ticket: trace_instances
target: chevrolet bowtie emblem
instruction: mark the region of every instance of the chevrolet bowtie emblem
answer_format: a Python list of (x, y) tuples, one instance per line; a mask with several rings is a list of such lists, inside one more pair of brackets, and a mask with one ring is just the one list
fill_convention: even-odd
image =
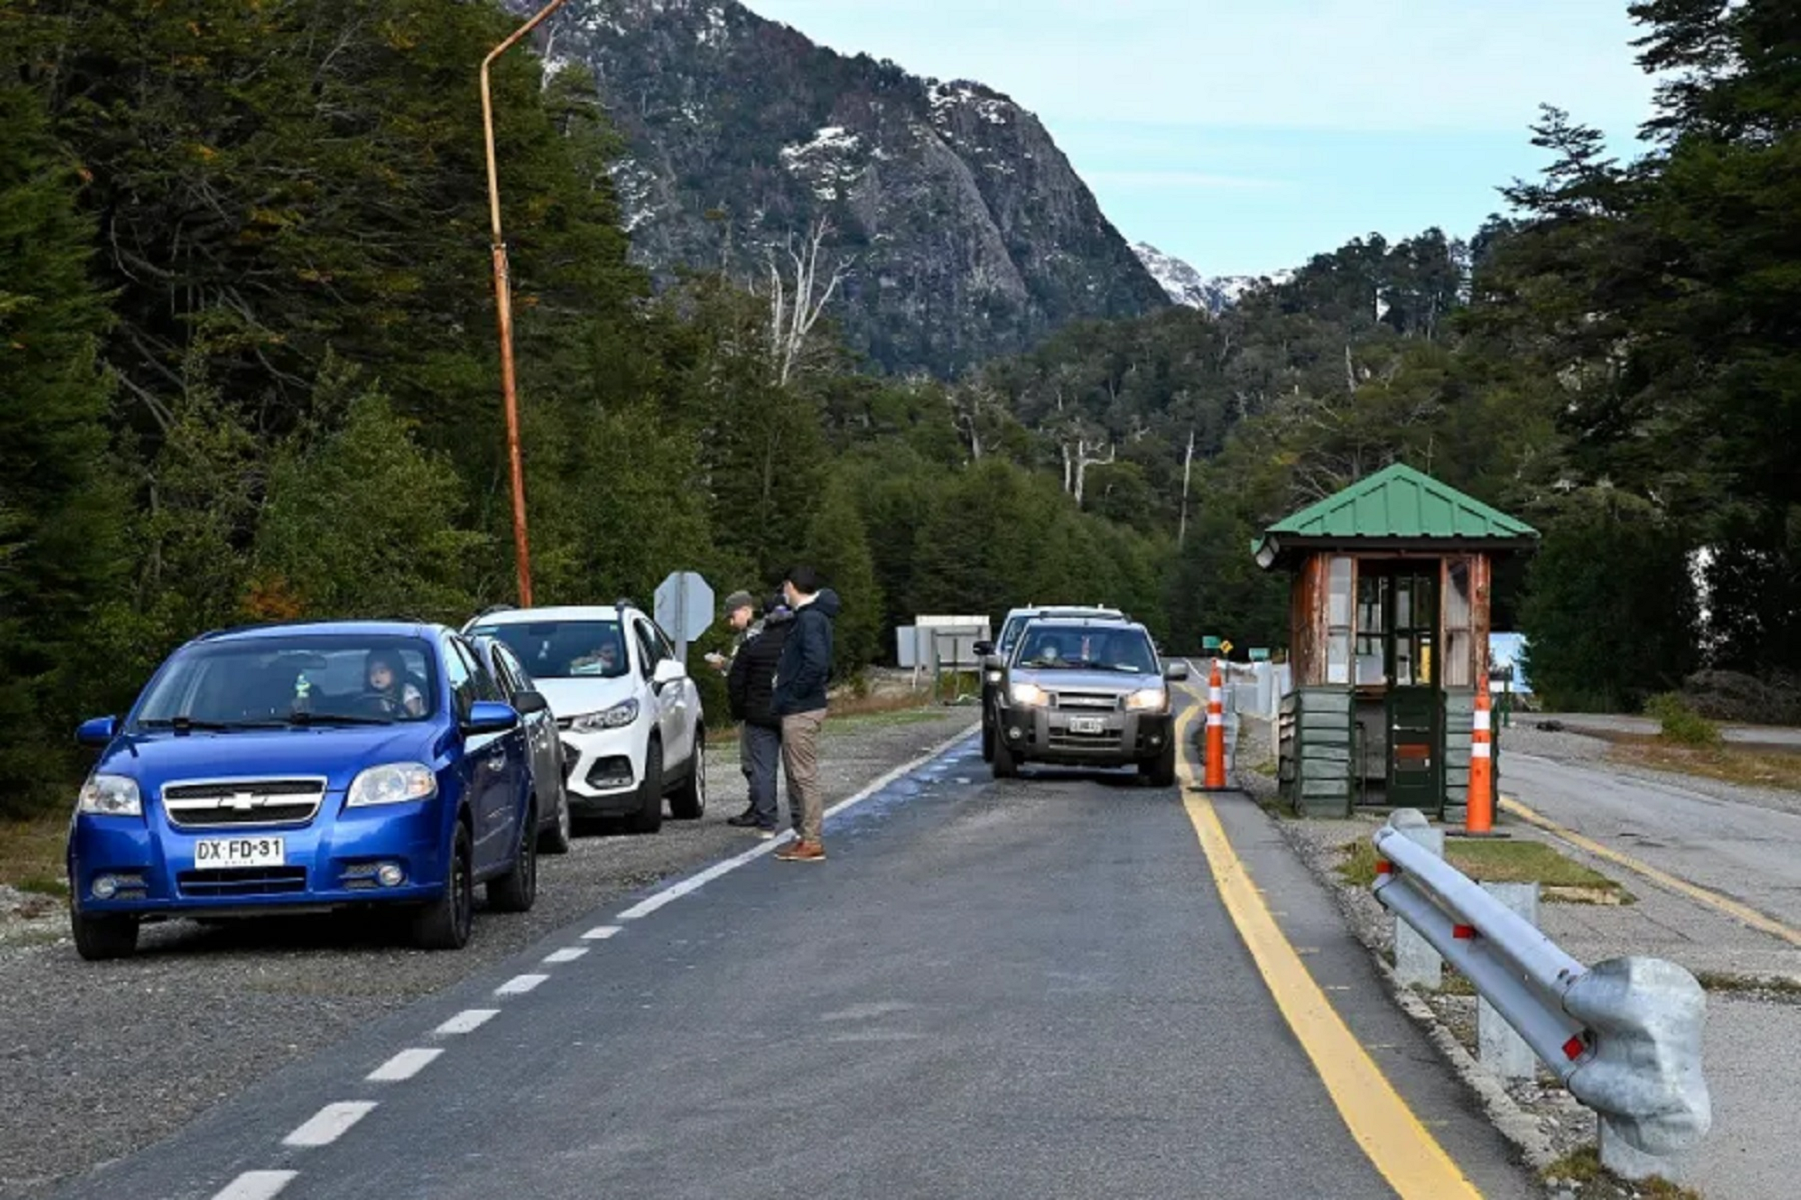
[(247, 811), (255, 806), (257, 798), (254, 793), (244, 792), (237, 792), (224, 801), (224, 806), (236, 811)]

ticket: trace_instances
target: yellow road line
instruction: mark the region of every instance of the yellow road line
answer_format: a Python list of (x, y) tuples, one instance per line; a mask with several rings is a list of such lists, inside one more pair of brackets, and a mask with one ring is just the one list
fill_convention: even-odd
[[(1280, 1011), (1304, 1048), (1352, 1137), (1402, 1200), (1481, 1200), (1481, 1194), (1399, 1095), (1337, 1013), (1275, 921), (1227, 837), (1209, 797), (1191, 790), (1197, 779), (1186, 752), (1179, 759), (1184, 801), (1223, 901)], [(1184, 746), (1198, 710), (1191, 706), (1177, 726)]]
[(1503, 797), (1502, 806), (1504, 810), (1570, 844), (1631, 871), (1658, 884), (1727, 915), (1755, 929), (1770, 934), (1795, 946), (1801, 946), (1801, 930), (1796, 929), (1728, 897), (1663, 871), (1642, 861), (1558, 824), (1512, 797)]

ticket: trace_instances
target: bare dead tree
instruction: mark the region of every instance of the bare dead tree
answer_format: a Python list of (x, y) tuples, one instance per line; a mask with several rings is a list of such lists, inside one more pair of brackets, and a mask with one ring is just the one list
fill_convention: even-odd
[(1105, 446), (1105, 456), (1101, 457), (1102, 445), (1098, 439), (1091, 443), (1086, 437), (1077, 436), (1073, 443), (1065, 441), (1060, 444), (1064, 470), (1064, 490), (1072, 495), (1079, 509), (1083, 506), (1087, 469), (1095, 465), (1107, 465), (1116, 461), (1116, 449), (1110, 444)]
[(972, 461), (980, 462), (984, 451), (982, 441), (982, 427), (984, 418), (1000, 407), (1000, 398), (988, 385), (979, 382), (957, 386), (950, 394), (954, 426), (969, 446)]
[(1195, 441), (1195, 432), (1191, 425), (1184, 461), (1178, 540), (1178, 550), (1185, 544), (1186, 526), (1188, 521), (1188, 513), (1191, 475)]
[(823, 285), (821, 257), (823, 245), (833, 230), (828, 219), (822, 217), (812, 222), (798, 249), (791, 234), (784, 247), (787, 259), (786, 273), (773, 250), (768, 255), (771, 305), (769, 331), (770, 356), (778, 385), (786, 386), (800, 367), (811, 334), (826, 306), (849, 271), (850, 260), (836, 260), (825, 266)]

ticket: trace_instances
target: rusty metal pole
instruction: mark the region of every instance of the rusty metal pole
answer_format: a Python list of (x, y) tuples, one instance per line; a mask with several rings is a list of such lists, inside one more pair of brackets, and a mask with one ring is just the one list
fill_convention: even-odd
[(500, 342), (502, 385), (507, 432), (519, 605), (530, 608), (533, 601), (514, 358), (509, 261), (502, 231), (490, 78), (491, 64), (529, 34), (566, 1), (552, 1), (484, 57), (480, 70), (480, 87), (483, 110), (486, 162), (490, 209), (493, 277)]

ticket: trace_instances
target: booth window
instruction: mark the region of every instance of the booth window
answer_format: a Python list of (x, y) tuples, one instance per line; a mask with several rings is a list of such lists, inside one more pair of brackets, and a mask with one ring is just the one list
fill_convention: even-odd
[(1330, 559), (1328, 577), (1328, 626), (1326, 683), (1331, 684), (1347, 684), (1351, 682), (1351, 660), (1353, 625), (1353, 560), (1347, 556), (1336, 556)]
[(1444, 686), (1464, 689), (1474, 686), (1475, 660), (1472, 624), (1471, 574), (1469, 560), (1459, 559), (1447, 563), (1444, 612), (1445, 646)]

